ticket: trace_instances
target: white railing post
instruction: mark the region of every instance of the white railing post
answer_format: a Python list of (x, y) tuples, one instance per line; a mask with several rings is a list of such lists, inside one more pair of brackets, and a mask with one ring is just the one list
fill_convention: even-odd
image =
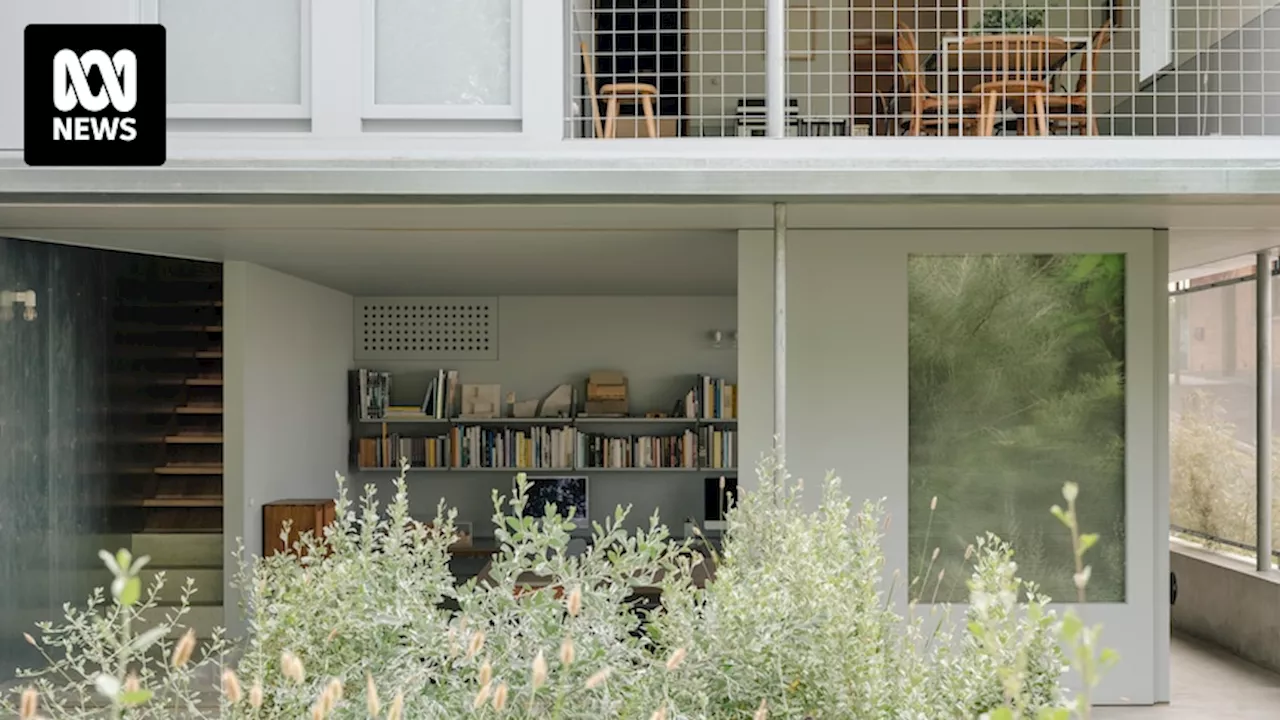
[(765, 99), (766, 121), (766, 131), (769, 138), (780, 138), (786, 135), (786, 40), (787, 0), (766, 0), (766, 37), (765, 60), (766, 92)]

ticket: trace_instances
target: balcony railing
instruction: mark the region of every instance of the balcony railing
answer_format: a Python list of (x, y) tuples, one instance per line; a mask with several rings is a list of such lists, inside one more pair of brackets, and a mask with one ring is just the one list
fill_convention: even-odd
[(1120, 0), (799, 0), (574, 0), (568, 10), (569, 86), (567, 138), (855, 136), (1211, 136), (1280, 135), (1280, 9), (1274, 0), (1145, 0), (1132, 7)]

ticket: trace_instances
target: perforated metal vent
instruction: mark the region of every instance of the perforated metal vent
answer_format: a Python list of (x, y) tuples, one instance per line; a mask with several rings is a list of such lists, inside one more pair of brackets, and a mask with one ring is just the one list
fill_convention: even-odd
[(446, 359), (497, 360), (498, 354), (497, 297), (383, 297), (357, 299), (355, 311), (355, 342), (357, 359)]

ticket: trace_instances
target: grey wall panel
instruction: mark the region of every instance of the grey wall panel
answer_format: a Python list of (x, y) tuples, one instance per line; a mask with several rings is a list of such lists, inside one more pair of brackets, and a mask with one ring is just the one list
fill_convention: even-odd
[(106, 495), (112, 426), (106, 411), (112, 309), (107, 295), (115, 266), (123, 253), (0, 238), (0, 290), (37, 292), (37, 318), (27, 322), (18, 308), (11, 319), (0, 314), (0, 682), (12, 676), (14, 667), (37, 665), (38, 657), (22, 638), (35, 621), (58, 618), (63, 602), (82, 602), (92, 588), (107, 580), (96, 555), (101, 546), (119, 547), (121, 539), (109, 535)]
[[(48, 464), (47, 440), (50, 421), (48, 402), (50, 382), (48, 371), (49, 323), (46, 318), (27, 323), (19, 313), (11, 319), (0, 318), (0, 678), (11, 676), (15, 665), (33, 665), (38, 656), (23, 642), (21, 634), (49, 608), (50, 555)], [(0, 290), (36, 290), (42, 297), (49, 286), (50, 268), (48, 249), (33, 243), (0, 239)]]
[(1150, 136), (1261, 136), (1280, 135), (1280, 84), (1276, 70), (1280, 65), (1280, 7), (1265, 12), (1238, 30), (1223, 37), (1220, 42), (1174, 67), (1167, 68), (1132, 98), (1116, 105), (1109, 120), (1100, 120), (1102, 134)]

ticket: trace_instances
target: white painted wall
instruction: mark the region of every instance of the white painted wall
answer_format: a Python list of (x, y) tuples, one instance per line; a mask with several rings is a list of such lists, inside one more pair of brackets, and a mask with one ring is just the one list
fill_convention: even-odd
[[(726, 338), (737, 325), (737, 300), (731, 296), (667, 296), (657, 297), (587, 296), (505, 296), (498, 299), (499, 360), (491, 361), (355, 361), (358, 367), (393, 372), (393, 402), (420, 403), (432, 373), (441, 368), (458, 370), (462, 383), (500, 384), (503, 395), (512, 390), (520, 400), (544, 397), (561, 382), (574, 385), (581, 396), (588, 372), (612, 368), (628, 375), (631, 414), (652, 410), (669, 412), (701, 373), (731, 379), (737, 378), (737, 355)], [(679, 535), (684, 517), (702, 512), (704, 473), (611, 473), (590, 470), (590, 519), (603, 520), (619, 505), (632, 504), (631, 524), (644, 524), (656, 508)], [(433, 512), (441, 497), (459, 510), (459, 520), (473, 522), (476, 536), (488, 536), (491, 489), (510, 490), (512, 478), (508, 471), (452, 473), (413, 473), (409, 475), (412, 511), (421, 517)], [(390, 485), (391, 472), (352, 472), (353, 485), (378, 482), (383, 493)], [(721, 349), (713, 348), (707, 334), (714, 329), (724, 330), (726, 341)], [(369, 435), (377, 434), (380, 426), (368, 425)], [(347, 457), (329, 471), (347, 467)], [(407, 433), (413, 426), (398, 425), (393, 427)]]
[(738, 234), (738, 302), (737, 313), (739, 321), (738, 373), (740, 393), (739, 447), (740, 485), (747, 490), (757, 485), (753, 465), (774, 450), (774, 435), (775, 303), (774, 240), (772, 231), (744, 230)]
[[(1127, 660), (1108, 675), (1097, 696), (1100, 701), (1148, 703), (1167, 698), (1168, 598), (1167, 515), (1156, 509), (1167, 504), (1167, 416), (1164, 398), (1167, 350), (1156, 306), (1166, 284), (1167, 236), (1149, 231), (1041, 231), (1032, 235), (1019, 231), (794, 231), (789, 232), (787, 258), (787, 455), (789, 471), (812, 487), (830, 468), (839, 472), (854, 499), (886, 499), (886, 510), (896, 518), (885, 544), (887, 568), (907, 568), (908, 439), (907, 316), (907, 258), (909, 252), (1126, 252), (1128, 256), (1129, 335), (1127, 352), (1132, 366), (1128, 372), (1126, 514), (1126, 603), (1088, 605), (1082, 613), (1089, 622), (1104, 622), (1106, 645), (1117, 648)], [(772, 343), (767, 347), (761, 338), (772, 337), (772, 317), (763, 298), (748, 300), (749, 293), (771, 294), (762, 283), (772, 276), (771, 233), (756, 231), (740, 233), (739, 273), (742, 386), (765, 382), (772, 371)], [(764, 431), (758, 415), (743, 418), (744, 449), (761, 444)], [(806, 505), (816, 507), (817, 497), (808, 497)]]
[[(250, 263), (227, 262), (224, 271), (224, 437), (224, 546), (229, 554), (240, 537), (250, 553), (262, 552), (262, 503), (281, 499), (331, 497), (335, 494), (334, 473), (345, 465), (347, 454), (347, 375), (353, 356), (353, 301), (349, 295)], [(226, 615), (228, 628), (233, 633), (243, 628), (238, 609), (239, 596), (227, 585)], [(228, 565), (228, 581), (235, 566)]]

